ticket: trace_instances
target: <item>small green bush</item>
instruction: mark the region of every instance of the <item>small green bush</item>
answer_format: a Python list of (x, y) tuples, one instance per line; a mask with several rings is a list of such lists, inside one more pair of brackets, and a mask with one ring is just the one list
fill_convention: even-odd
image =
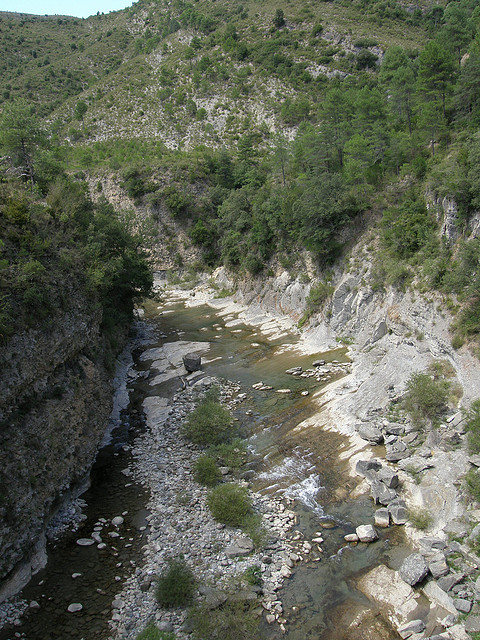
[(208, 455), (214, 458), (219, 466), (227, 466), (237, 472), (245, 463), (247, 458), (247, 449), (245, 443), (239, 438), (235, 438), (230, 442), (209, 447), (208, 451)]
[(183, 435), (196, 444), (203, 445), (216, 445), (229, 440), (233, 434), (232, 430), (233, 422), (230, 412), (219, 403), (207, 397), (188, 417), (183, 426)]
[(480, 453), (480, 400), (475, 400), (472, 404), (470, 409), (467, 413), (465, 426), (468, 433), (468, 442), (470, 453)]
[(136, 640), (175, 640), (175, 635), (170, 632), (163, 632), (158, 629), (152, 622), (145, 629), (145, 630), (138, 635), (137, 634)]
[(476, 502), (480, 502), (480, 475), (477, 470), (472, 468), (467, 473), (465, 477), (466, 486), (468, 491), (472, 497)]
[(215, 520), (230, 526), (241, 527), (246, 523), (248, 516), (253, 513), (251, 500), (245, 487), (241, 487), (233, 483), (229, 483), (220, 485), (212, 489), (208, 495), (207, 499), (207, 503)]
[(196, 481), (200, 484), (211, 487), (216, 485), (222, 477), (219, 469), (217, 466), (215, 461), (211, 456), (203, 455), (198, 458), (194, 466), (194, 476)]
[(436, 379), (428, 374), (418, 372), (411, 375), (407, 383), (407, 390), (403, 400), (403, 407), (410, 415), (414, 421), (423, 424), (428, 421), (434, 424), (445, 410), (447, 406), (448, 396), (448, 392), (450, 385), (449, 381)]
[(261, 569), (258, 565), (254, 565), (246, 569), (244, 573), (244, 577), (247, 583), (252, 586), (261, 586), (263, 582), (261, 571)]
[(419, 507), (410, 509), (408, 514), (409, 518), (409, 522), (416, 528), (423, 531), (429, 528), (433, 521), (433, 518), (431, 514), (428, 510)]
[(160, 575), (157, 582), (156, 593), (157, 600), (160, 606), (165, 608), (180, 607), (184, 606), (190, 603), (193, 597), (195, 582), (192, 572), (183, 559), (169, 559), (165, 572)]

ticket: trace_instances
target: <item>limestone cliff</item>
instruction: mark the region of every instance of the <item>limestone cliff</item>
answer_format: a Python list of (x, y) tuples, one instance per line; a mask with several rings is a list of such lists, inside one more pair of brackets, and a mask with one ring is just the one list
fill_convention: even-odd
[(66, 495), (79, 486), (88, 474), (106, 426), (111, 404), (110, 374), (105, 364), (105, 350), (99, 331), (100, 313), (81, 311), (88, 306), (79, 304), (74, 310), (52, 319), (48, 328), (29, 330), (13, 336), (0, 351), (0, 429), (2, 444), (0, 454), (0, 546), (2, 553), (0, 560), (0, 600), (15, 592), (43, 562), (44, 535), (47, 523)]

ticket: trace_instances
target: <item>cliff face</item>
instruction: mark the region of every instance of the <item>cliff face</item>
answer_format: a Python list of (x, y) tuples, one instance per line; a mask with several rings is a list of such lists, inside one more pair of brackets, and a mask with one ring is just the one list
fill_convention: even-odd
[(43, 542), (45, 529), (49, 519), (61, 503), (66, 492), (82, 482), (88, 474), (106, 426), (111, 406), (111, 392), (110, 375), (104, 363), (104, 347), (99, 334), (100, 314), (82, 312), (80, 303), (75, 310), (52, 319), (48, 330), (32, 330), (13, 336), (0, 352), (0, 432), (1, 436), (0, 467), (0, 601), (20, 588), (43, 561)]

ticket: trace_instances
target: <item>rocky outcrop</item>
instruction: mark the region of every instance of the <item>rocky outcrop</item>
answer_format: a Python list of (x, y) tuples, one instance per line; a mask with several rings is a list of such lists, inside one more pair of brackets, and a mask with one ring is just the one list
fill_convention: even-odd
[(18, 590), (44, 563), (45, 532), (49, 520), (63, 503), (85, 484), (100, 441), (104, 433), (111, 407), (111, 376), (104, 363), (105, 350), (99, 332), (100, 317), (97, 312), (83, 313), (79, 310), (52, 319), (48, 330), (31, 330), (15, 336), (2, 348), (0, 359), (0, 426), (2, 444), (0, 458), (0, 601)]

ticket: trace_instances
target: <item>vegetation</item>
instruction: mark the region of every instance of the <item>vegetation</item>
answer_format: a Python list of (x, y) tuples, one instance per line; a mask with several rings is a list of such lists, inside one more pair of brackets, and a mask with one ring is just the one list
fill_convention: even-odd
[(427, 530), (433, 522), (433, 516), (429, 511), (424, 508), (415, 508), (409, 509), (408, 515), (408, 519), (411, 524), (417, 529), (423, 531)]
[(257, 603), (228, 600), (222, 607), (212, 610), (202, 607), (196, 607), (190, 613), (190, 618), (194, 631), (194, 637), (200, 640), (207, 638), (214, 640), (243, 640), (251, 638), (261, 639), (263, 635), (260, 629), (260, 623), (261, 619), (258, 615), (256, 609)]
[(196, 444), (203, 445), (217, 445), (223, 442), (228, 441), (233, 434), (233, 420), (230, 412), (217, 401), (213, 399), (212, 394), (208, 394), (205, 398), (188, 417), (183, 426), (183, 435)]
[(195, 581), (192, 572), (183, 559), (180, 558), (176, 559), (171, 559), (167, 562), (167, 566), (163, 573), (158, 577), (156, 589), (156, 598), (159, 605), (164, 608), (181, 607), (189, 605), (194, 595)]
[(476, 468), (471, 468), (467, 473), (465, 477), (466, 488), (471, 496), (475, 501), (480, 503), (480, 475)]
[(222, 484), (212, 489), (208, 495), (207, 502), (213, 516), (216, 520), (229, 526), (238, 527), (244, 526), (249, 522), (248, 518), (253, 514), (252, 502), (248, 495), (248, 490), (244, 487), (231, 483), (226, 484)]
[(418, 372), (413, 374), (407, 382), (406, 392), (402, 402), (404, 408), (415, 422), (420, 425), (424, 424), (428, 422), (435, 425), (446, 409), (449, 396), (449, 390), (451, 385), (449, 381), (431, 374)]
[(477, 400), (473, 402), (466, 416), (465, 427), (468, 433), (468, 443), (470, 452), (474, 454), (480, 453), (480, 400)]
[(194, 465), (194, 476), (196, 481), (201, 484), (209, 487), (214, 486), (220, 481), (221, 477), (220, 471), (213, 458), (207, 455), (201, 455), (196, 461)]
[(150, 623), (141, 633), (137, 635), (136, 640), (175, 640), (175, 635), (170, 632), (163, 632), (158, 629), (153, 623)]

